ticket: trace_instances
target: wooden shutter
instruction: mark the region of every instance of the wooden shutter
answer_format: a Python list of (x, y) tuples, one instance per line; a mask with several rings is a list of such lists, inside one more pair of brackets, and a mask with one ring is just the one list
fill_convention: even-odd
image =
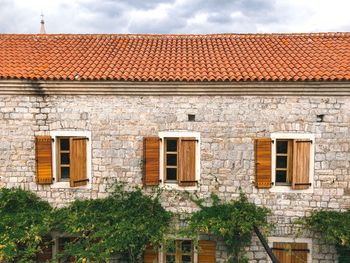
[(53, 242), (51, 237), (44, 237), (42, 241), (42, 252), (38, 254), (37, 253), (37, 257), (36, 262), (39, 263), (51, 262), (53, 254), (52, 253), (53, 246)]
[(70, 140), (70, 186), (73, 187), (81, 186), (86, 185), (88, 181), (87, 174), (87, 140), (89, 140), (85, 137), (71, 137)]
[(147, 245), (145, 250), (144, 253), (144, 258), (143, 262), (146, 263), (158, 263), (158, 252), (153, 246), (149, 245)]
[(198, 262), (203, 263), (216, 263), (216, 242), (211, 240), (200, 240), (198, 245)]
[(294, 243), (278, 242), (274, 242), (273, 245), (273, 252), (277, 259), (282, 263), (303, 263), (307, 262), (308, 255), (309, 251), (307, 243)]
[(37, 136), (35, 137), (36, 149), (36, 180), (38, 184), (52, 184), (53, 180), (52, 173), (52, 141), (50, 136)]
[(160, 138), (158, 137), (145, 137), (143, 142), (144, 146), (144, 174), (143, 181), (144, 185), (152, 186), (153, 185), (158, 185), (159, 183), (160, 178), (159, 174), (160, 154)]
[(291, 263), (291, 247), (289, 243), (275, 242), (273, 244), (273, 252), (276, 257), (279, 261), (280, 262), (287, 263)]
[(180, 138), (179, 141), (179, 172), (178, 170), (179, 176), (179, 185), (184, 186), (195, 186), (196, 184), (196, 145), (197, 141), (196, 138)]
[(312, 141), (307, 141), (295, 140), (293, 143), (293, 165), (292, 184), (292, 188), (297, 190), (300, 189), (306, 189), (310, 187), (309, 175), (310, 173), (310, 153), (311, 145)]
[(307, 262), (308, 254), (309, 252), (307, 243), (292, 243), (292, 262), (290, 263), (296, 263)]
[(268, 138), (261, 138), (255, 140), (255, 184), (257, 188), (270, 188), (272, 184), (271, 180), (271, 148), (272, 140)]

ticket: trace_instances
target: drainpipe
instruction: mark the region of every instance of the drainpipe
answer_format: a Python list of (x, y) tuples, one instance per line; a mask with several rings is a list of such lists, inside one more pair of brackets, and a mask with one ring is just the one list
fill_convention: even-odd
[(263, 246), (270, 258), (272, 262), (273, 263), (280, 263), (278, 259), (275, 256), (272, 251), (267, 242), (258, 228), (259, 227), (253, 226), (255, 232)]

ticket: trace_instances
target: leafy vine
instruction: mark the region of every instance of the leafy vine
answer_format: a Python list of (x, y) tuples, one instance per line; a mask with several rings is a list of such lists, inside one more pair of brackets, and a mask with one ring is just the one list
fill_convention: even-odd
[(265, 234), (273, 226), (268, 221), (268, 215), (270, 214), (270, 210), (266, 208), (257, 206), (253, 203), (249, 202), (245, 194), (241, 192), (238, 200), (226, 202), (222, 201), (217, 195), (213, 194), (211, 196), (212, 201), (210, 206), (206, 206), (203, 204), (208, 203), (202, 200), (195, 202), (200, 206), (200, 210), (192, 214), (189, 220), (188, 227), (188, 232), (193, 234), (193, 237), (197, 237), (201, 234), (212, 234), (221, 237), (226, 245), (229, 256), (228, 262), (241, 263), (248, 262), (245, 253), (245, 249), (250, 243), (252, 238), (254, 226), (258, 226)]
[(172, 214), (164, 209), (160, 203), (160, 192), (152, 196), (146, 195), (138, 188), (131, 191), (125, 191), (122, 185), (117, 185), (111, 195), (103, 199), (83, 200), (78, 200), (74, 202), (66, 208), (55, 211), (55, 221), (54, 225), (57, 230), (62, 233), (66, 233), (76, 238), (65, 246), (64, 253), (58, 257), (68, 257), (74, 255), (77, 261), (84, 259), (88, 259), (93, 262), (107, 262), (109, 258), (115, 255), (121, 255), (129, 262), (139, 262), (143, 252), (147, 244), (159, 245), (163, 237), (169, 226), (172, 216)]
[(350, 209), (344, 212), (332, 211), (328, 211), (322, 210), (313, 212), (310, 217), (306, 217), (301, 222), (307, 228), (321, 235), (327, 243), (335, 245), (338, 253), (338, 263), (345, 263), (350, 261)]
[(19, 189), (12, 189), (0, 188), (0, 262), (34, 262), (35, 256), (42, 250), (43, 246), (42, 238), (49, 232), (52, 220), (51, 213), (52, 209), (48, 202), (42, 200), (33, 193)]
[[(58, 253), (53, 260), (74, 258), (75, 262), (106, 262), (115, 255), (121, 255), (129, 262), (140, 262), (145, 248), (149, 243), (158, 248), (160, 244), (171, 244), (171, 240), (180, 237), (192, 238), (196, 242), (201, 234), (209, 234), (221, 237), (226, 245), (230, 256), (230, 262), (247, 262), (244, 251), (251, 241), (254, 224), (266, 232), (271, 225), (267, 221), (269, 210), (249, 202), (246, 196), (241, 192), (239, 199), (234, 201), (225, 202), (216, 195), (212, 193), (210, 200), (201, 199), (197, 196), (186, 193), (181, 197), (187, 197), (198, 206), (199, 210), (195, 213), (181, 214), (173, 214), (162, 207), (161, 202), (162, 191), (156, 188), (153, 192), (144, 193), (140, 188), (125, 189), (124, 185), (116, 184), (108, 197), (104, 198), (84, 200), (76, 200), (66, 207), (53, 209), (46, 201), (42, 201), (33, 193), (19, 189), (0, 189), (0, 262), (34, 262), (37, 254), (41, 252), (47, 244), (43, 240), (53, 232), (63, 233), (71, 237), (71, 241), (66, 243), (63, 250)], [(173, 225), (175, 221), (184, 223), (181, 228)]]

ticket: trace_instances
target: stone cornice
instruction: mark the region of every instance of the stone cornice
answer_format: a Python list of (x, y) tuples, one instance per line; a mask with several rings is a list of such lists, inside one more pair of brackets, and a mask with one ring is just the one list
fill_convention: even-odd
[(294, 96), (298, 95), (307, 96), (350, 96), (350, 82), (346, 81), (318, 82), (148, 82), (94, 81), (50, 81), (8, 80), (0, 80), (0, 95), (34, 95), (38, 96), (61, 95), (115, 95), (146, 96), (150, 95), (159, 96), (241, 96), (257, 95), (262, 96), (266, 95), (281, 96)]

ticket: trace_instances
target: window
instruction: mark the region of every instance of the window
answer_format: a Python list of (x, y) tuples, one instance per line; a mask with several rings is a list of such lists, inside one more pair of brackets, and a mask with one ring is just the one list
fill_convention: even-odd
[(304, 139), (277, 139), (273, 141), (275, 145), (274, 149), (274, 153), (273, 164), (275, 164), (274, 178), (275, 178), (274, 182), (276, 186), (290, 186), (296, 190), (306, 189), (311, 186), (310, 177), (310, 156), (311, 152), (312, 140)]
[(278, 185), (291, 185), (292, 179), (292, 167), (293, 163), (292, 154), (293, 144), (292, 146), (293, 141), (291, 140), (276, 140), (276, 166), (275, 171), (276, 177), (275, 184)]
[(194, 262), (193, 259), (194, 258), (193, 245), (191, 240), (175, 240), (174, 243), (170, 245), (164, 254), (164, 263), (190, 263)]
[(182, 186), (195, 186), (197, 182), (196, 177), (196, 151), (197, 139), (194, 137), (167, 138), (165, 136), (164, 141), (163, 167), (164, 167), (163, 173), (163, 177), (164, 183), (176, 183)]
[(272, 250), (279, 262), (288, 263), (306, 263), (307, 261), (307, 254), (309, 251), (307, 248), (307, 244), (305, 243), (293, 243), (279, 242), (275, 242), (274, 241)]
[(65, 131), (54, 131), (48, 136), (36, 136), (36, 157), (37, 167), (36, 180), (38, 184), (52, 184), (53, 187), (76, 187), (90, 185), (91, 175), (91, 132)]
[(70, 182), (71, 187), (84, 185), (90, 180), (87, 178), (86, 157), (87, 149), (87, 145), (88, 137), (56, 137), (57, 145), (56, 143), (57, 152), (56, 157), (57, 169), (56, 173), (58, 182)]
[(51, 259), (52, 261), (53, 253), (53, 249), (54, 241), (53, 241), (51, 236), (47, 236), (43, 237), (40, 246), (41, 244), (42, 251), (36, 255), (36, 262), (38, 263), (42, 263), (49, 262)]
[(69, 181), (70, 175), (70, 139), (66, 137), (61, 137), (57, 138), (57, 169), (58, 181)]
[[(72, 237), (58, 237), (57, 240), (57, 244), (56, 251), (61, 254), (62, 253), (64, 252), (65, 248), (66, 245), (70, 243), (74, 242), (74, 238)], [(72, 256), (62, 256), (59, 261), (61, 263), (71, 263), (75, 262), (75, 258)]]
[(312, 240), (308, 238), (300, 238), (276, 237), (270, 237), (269, 240), (269, 244), (275, 256), (280, 262), (287, 263), (307, 263), (312, 261)]
[(191, 187), (197, 187), (199, 179), (200, 165), (200, 147), (199, 149), (200, 137), (198, 132), (160, 132), (158, 137), (144, 137), (144, 176), (143, 181), (145, 185), (156, 185), (161, 184), (170, 187), (177, 187), (177, 186), (190, 188)]
[(200, 263), (204, 262), (209, 263), (216, 263), (216, 241), (212, 240), (199, 240), (197, 249), (195, 248), (193, 242), (188, 239), (183, 239), (181, 240), (174, 240), (173, 243), (168, 244), (166, 248), (164, 247), (159, 250), (151, 246), (147, 246), (144, 252), (143, 262), (146, 263)]
[(297, 134), (278, 133), (272, 134), (271, 138), (263, 138), (255, 140), (255, 183), (258, 188), (271, 188), (271, 191), (289, 191), (288, 189), (295, 191), (301, 190), (307, 192), (312, 192), (314, 153), (314, 136), (310, 134)]
[(178, 180), (178, 138), (165, 138), (164, 143), (165, 144), (164, 149), (164, 165), (165, 169), (164, 170), (165, 177), (165, 181), (170, 182), (177, 182)]
[(74, 257), (72, 256), (62, 255), (64, 251), (67, 244), (69, 243), (76, 242), (75, 238), (73, 237), (64, 236), (58, 235), (57, 233), (52, 237), (44, 237), (42, 241), (43, 249), (41, 253), (37, 254), (36, 261), (37, 262), (39, 263), (50, 262), (57, 257), (59, 253), (59, 260), (54, 261), (56, 262), (63, 263), (74, 262), (76, 261)]

